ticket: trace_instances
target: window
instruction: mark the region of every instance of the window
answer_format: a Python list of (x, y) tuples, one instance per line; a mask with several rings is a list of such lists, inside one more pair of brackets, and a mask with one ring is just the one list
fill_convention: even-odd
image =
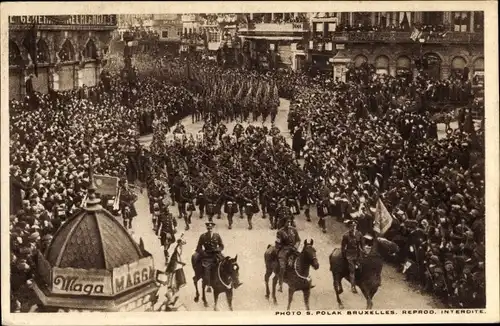
[(89, 59), (97, 59), (97, 49), (93, 40), (89, 40), (86, 45), (84, 51), (84, 58)]
[(484, 31), (484, 12), (480, 11), (475, 11), (474, 14), (473, 19), (474, 17), (474, 30), (475, 32), (479, 32)]
[(422, 23), (425, 25), (439, 25), (443, 24), (443, 13), (441, 12), (423, 12), (422, 15)]
[(454, 28), (453, 30), (456, 32), (467, 32), (468, 30), (469, 20), (470, 22), (469, 13), (467, 12), (454, 12), (453, 15), (452, 20)]
[(161, 35), (162, 38), (168, 38), (168, 31), (162, 30)]
[(40, 63), (49, 63), (50, 61), (49, 52), (50, 54), (50, 52), (46, 43), (42, 38), (38, 43), (37, 46), (37, 61)]
[(59, 58), (60, 58), (62, 62), (73, 61), (75, 60), (75, 52), (74, 48), (72, 44), (69, 40), (66, 40), (63, 45), (60, 51), (59, 52)]
[(9, 65), (19, 65), (22, 60), (21, 53), (20, 55), (20, 50), (16, 43), (11, 40), (9, 40)]

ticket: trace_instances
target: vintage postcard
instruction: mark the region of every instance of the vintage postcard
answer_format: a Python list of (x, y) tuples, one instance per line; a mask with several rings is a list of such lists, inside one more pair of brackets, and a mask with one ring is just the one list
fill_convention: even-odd
[(1, 123), (2, 323), (7, 325), (280, 324), (499, 322), (499, 185), (498, 18), (496, 1), (308, 1), (208, 2), (13, 2), (1, 4)]

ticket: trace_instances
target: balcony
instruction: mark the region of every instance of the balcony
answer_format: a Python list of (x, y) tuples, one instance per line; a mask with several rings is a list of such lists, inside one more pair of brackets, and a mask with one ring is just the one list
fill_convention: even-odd
[[(350, 32), (339, 32), (333, 33), (332, 41), (339, 43), (343, 42), (350, 43), (380, 42), (385, 43), (411, 43), (415, 42), (410, 38), (412, 32), (375, 32), (377, 31), (363, 32), (352, 31)], [(452, 43), (475, 44), (484, 44), (484, 34), (481, 32), (476, 33), (462, 32), (449, 32), (442, 36), (432, 36), (424, 43), (431, 44)]]
[(241, 27), (238, 31), (244, 33), (251, 32), (258, 32), (285, 33), (304, 32), (308, 31), (307, 24), (302, 22), (296, 23), (261, 23), (251, 24), (248, 26)]

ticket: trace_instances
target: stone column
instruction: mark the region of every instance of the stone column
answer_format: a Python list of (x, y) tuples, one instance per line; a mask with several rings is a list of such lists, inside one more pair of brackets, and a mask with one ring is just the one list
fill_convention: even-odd
[(250, 13), (250, 20), (253, 20), (253, 13)]
[(377, 24), (376, 18), (376, 14), (375, 12), (371, 12), (371, 22), (372, 26), (378, 25)]
[(422, 12), (413, 12), (413, 21), (414, 25), (416, 23), (422, 23)]
[(274, 21), (275, 15), (274, 13), (271, 13), (271, 22)]
[[(452, 12), (444, 12), (443, 15), (443, 24), (446, 26), (451, 26)], [(453, 27), (450, 28), (453, 29)]]
[(349, 12), (349, 25), (352, 26), (353, 22), (353, 12)]
[(397, 70), (396, 63), (394, 62), (389, 64), (389, 75), (392, 76), (396, 76), (396, 68)]
[(450, 71), (450, 64), (446, 63), (442, 63), (441, 66), (441, 71), (440, 76), (441, 74), (441, 79), (447, 79), (449, 77)]
[(474, 12), (470, 11), (472, 12), (469, 12), (470, 18), (470, 23), (469, 30), (470, 32), (474, 32), (474, 23), (475, 25), (474, 18)]

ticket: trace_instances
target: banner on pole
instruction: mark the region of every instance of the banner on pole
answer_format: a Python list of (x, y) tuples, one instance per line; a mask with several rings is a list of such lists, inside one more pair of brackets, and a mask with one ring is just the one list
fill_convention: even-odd
[(378, 199), (376, 207), (374, 223), (374, 230), (377, 232), (381, 235), (383, 235), (390, 227), (392, 223), (393, 219), (392, 215), (389, 212), (385, 206), (381, 199)]

